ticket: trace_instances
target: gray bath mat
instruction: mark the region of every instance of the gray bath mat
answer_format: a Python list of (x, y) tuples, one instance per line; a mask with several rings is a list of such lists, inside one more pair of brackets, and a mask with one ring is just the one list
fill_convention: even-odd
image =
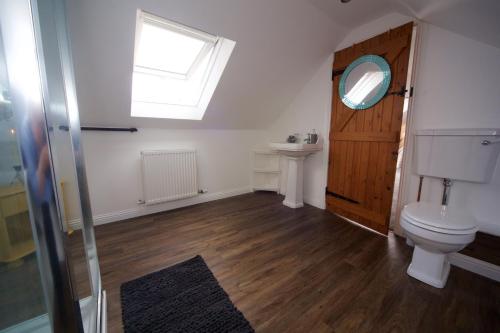
[(209, 332), (236, 332), (247, 333), (255, 332), (243, 315), (233, 304), (226, 293), (220, 286), (201, 256), (197, 256), (191, 259), (162, 270), (149, 274), (121, 285), (122, 316), (125, 333), (170, 332), (196, 333)]

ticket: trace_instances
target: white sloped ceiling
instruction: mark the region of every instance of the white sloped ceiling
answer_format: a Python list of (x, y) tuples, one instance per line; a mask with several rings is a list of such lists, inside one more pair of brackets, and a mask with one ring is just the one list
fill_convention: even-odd
[[(283, 110), (325, 57), (344, 36), (346, 29), (336, 23), (315, 7), (302, 0), (165, 0), (161, 1), (145, 0), (68, 0), (67, 7), (82, 124), (98, 125), (173, 128), (261, 128), (274, 119)], [(130, 118), (130, 100), (136, 8), (236, 41), (236, 47), (202, 121), (187, 121), (139, 118)]]
[[(338, 0), (118, 0), (67, 0), (68, 21), (74, 61), (81, 122), (86, 125), (152, 127), (156, 128), (245, 129), (265, 128), (283, 112), (295, 95), (311, 77), (320, 65), (349, 31), (355, 27), (392, 12), (418, 17), (437, 25), (496, 46), (500, 46), (500, 35), (494, 14), (498, 16), (498, 2), (494, 0), (376, 0), (353, 0), (348, 4), (341, 4)], [(137, 7), (144, 10), (177, 22), (234, 40), (237, 45), (202, 121), (153, 119), (130, 117), (130, 100), (135, 28), (135, 18)], [(454, 21), (454, 17), (462, 17), (470, 9), (475, 9), (472, 22), (461, 24)], [(480, 12), (472, 5), (483, 3)], [(481, 23), (474, 29), (465, 27), (473, 24)], [(491, 33), (491, 25), (497, 28), (495, 33)]]

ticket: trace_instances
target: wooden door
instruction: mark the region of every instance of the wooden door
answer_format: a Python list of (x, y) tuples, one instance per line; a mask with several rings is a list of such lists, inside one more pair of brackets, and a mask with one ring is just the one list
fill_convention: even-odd
[[(411, 22), (402, 26), (335, 53), (333, 68), (333, 89), (332, 110), (329, 141), (330, 145), (326, 202), (327, 210), (343, 216), (384, 234), (388, 233), (399, 140), (403, 112), (404, 94), (395, 94), (405, 89), (408, 67), (413, 23)], [(390, 65), (392, 78), (388, 94), (374, 106), (365, 110), (354, 110), (344, 105), (339, 97), (338, 90), (341, 74), (350, 63), (361, 56), (371, 54), (382, 56)]]

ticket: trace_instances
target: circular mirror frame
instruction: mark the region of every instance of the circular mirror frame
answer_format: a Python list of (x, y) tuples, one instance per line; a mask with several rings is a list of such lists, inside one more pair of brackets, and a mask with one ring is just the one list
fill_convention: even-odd
[[(339, 95), (343, 103), (350, 108), (356, 110), (362, 110), (367, 109), (373, 106), (381, 100), (385, 95), (390, 85), (391, 77), (391, 73), (390, 66), (387, 61), (383, 58), (379, 56), (375, 55), (366, 55), (359, 58), (354, 61), (347, 67), (342, 75), (339, 85)], [(353, 69), (362, 64), (369, 62), (373, 63), (377, 65), (383, 73), (383, 80), (381, 85), (377, 93), (371, 99), (364, 103), (356, 104), (352, 102), (352, 101), (345, 97), (346, 93), (345, 90), (346, 80), (349, 75)]]

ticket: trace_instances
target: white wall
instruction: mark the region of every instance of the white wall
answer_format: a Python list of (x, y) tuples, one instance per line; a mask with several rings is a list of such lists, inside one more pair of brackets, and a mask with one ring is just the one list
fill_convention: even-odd
[[(316, 73), (310, 81), (306, 83), (304, 87), (278, 119), (268, 128), (270, 140), (284, 141), (289, 134), (299, 133), (303, 136), (312, 129), (316, 129), (325, 143), (323, 152), (312, 155), (306, 159), (304, 170), (304, 202), (320, 208), (325, 208), (325, 191), (327, 179), (328, 151), (328, 139), (330, 124), (332, 89), (331, 73), (333, 62), (333, 51), (330, 55), (326, 55), (322, 63), (317, 65)], [(389, 14), (351, 31), (340, 43), (336, 48), (337, 51), (350, 46), (355, 43), (362, 41), (413, 20), (409, 17), (398, 14)], [(286, 184), (286, 163), (282, 163), (282, 184)], [(282, 193), (286, 192), (286, 187), (282, 186)]]
[[(264, 136), (263, 131), (251, 130), (184, 130), (141, 129), (136, 133), (84, 132), (83, 137), (84, 149), (91, 201), (95, 224), (104, 223), (179, 207), (196, 203), (249, 192), (251, 188), (251, 151), (254, 146), (258, 145)], [(140, 152), (144, 150), (167, 149), (181, 149), (197, 149), (199, 185), (200, 189), (207, 189), (208, 193), (192, 198), (146, 207), (136, 203), (142, 196), (140, 165)]]
[[(285, 141), (288, 135), (299, 133), (302, 141), (305, 138), (307, 133), (315, 129), (324, 145), (323, 151), (318, 153), (313, 154), (307, 157), (304, 164), (304, 202), (320, 208), (325, 208), (325, 196), (326, 178), (328, 159), (328, 143), (329, 119), (331, 107), (332, 90), (331, 72), (333, 56), (329, 55), (319, 67), (316, 73), (295, 98), (289, 106), (269, 128), (269, 141)], [(281, 193), (285, 195), (286, 191), (287, 163), (283, 158), (281, 161), (282, 177), (281, 182)]]
[[(410, 134), (419, 129), (432, 128), (500, 128), (500, 49), (473, 40), (424, 22), (419, 22), (420, 43), (417, 58), (415, 84), (415, 91), (411, 113), (412, 121)], [(486, 184), (476, 184), (456, 182), (452, 189), (449, 206), (466, 206), (478, 220), (481, 231), (500, 235), (500, 161), (490, 183)], [(412, 18), (397, 14), (390, 14), (351, 31), (336, 49), (341, 49), (376, 35), (408, 21)], [(424, 182), (422, 200), (436, 202), (440, 202), (442, 191), (441, 181), (427, 178)], [(408, 169), (411, 174), (403, 188), (402, 199), (404, 204), (415, 201), (418, 188), (418, 177), (414, 175), (410, 165)], [(408, 151), (412, 151), (412, 141), (410, 136)], [(400, 232), (399, 225), (396, 225), (396, 232)]]
[[(467, 38), (420, 21), (419, 26), (421, 39), (416, 74), (414, 102), (412, 111), (413, 123), (409, 131), (426, 128), (500, 128), (500, 49)], [(275, 140), (284, 140), (287, 134), (298, 132), (305, 133), (315, 127), (323, 138), (328, 138), (331, 92), (330, 72), (332, 60), (330, 56), (318, 67), (317, 74), (305, 86), (278, 120), (269, 127), (269, 138)], [(451, 191), (450, 206), (466, 206), (479, 221), (480, 229), (489, 233), (500, 234), (500, 161), (489, 184), (471, 184), (456, 182)], [(310, 157), (305, 166), (305, 202), (324, 209), (324, 193), (328, 159), (326, 145), (324, 153)], [(412, 18), (397, 14), (390, 14), (351, 31), (335, 50), (339, 50), (362, 41), (412, 20)], [(442, 192), (442, 187), (439, 180), (425, 179), (422, 196), (423, 200), (439, 202)], [(403, 202), (407, 203), (415, 200), (419, 178), (411, 174), (402, 194)], [(412, 146), (407, 150), (412, 151)]]
[[(238, 194), (250, 189), (251, 169), (250, 156), (252, 150), (264, 136), (264, 132), (252, 129), (262, 129), (280, 113), (315, 71), (314, 63), (318, 63), (338, 42), (348, 30), (334, 22), (324, 13), (311, 4), (302, 0), (235, 0), (231, 1), (163, 0), (89, 1), (69, 0), (67, 4), (67, 14), (75, 68), (76, 84), (82, 125), (141, 127), (138, 134), (108, 133), (84, 133), (83, 140), (85, 150), (91, 198), (95, 220), (99, 223), (149, 212), (153, 209), (160, 210), (231, 194)], [(199, 121), (172, 120), (130, 117), (130, 93), (133, 57), (136, 8), (234, 40), (237, 44), (203, 119)], [(200, 185), (210, 192), (196, 198), (158, 206), (146, 210), (135, 203), (141, 196), (139, 165), (139, 153), (141, 149), (171, 148), (171, 147), (194, 148), (199, 151)]]
[(349, 47), (356, 43), (358, 43), (382, 33), (386, 32), (390, 29), (395, 28), (409, 22), (414, 18), (396, 13), (392, 13), (381, 17), (366, 24), (360, 26), (356, 28), (349, 32), (345, 38), (340, 42), (336, 48), (336, 51)]
[[(267, 123), (275, 119), (316, 70), (310, 65), (317, 62), (335, 46), (345, 34), (347, 29), (334, 22), (325, 14), (307, 1), (301, 0), (209, 0), (106, 0), (66, 0), (66, 6), (73, 53), (82, 125), (129, 126), (153, 128), (186, 129), (253, 129), (264, 128)], [(138, 8), (171, 20), (236, 41), (236, 45), (202, 121), (189, 121), (130, 117), (130, 102), (133, 62), (136, 12)]]
[[(414, 103), (413, 108), (413, 130), (432, 128), (500, 128), (500, 49), (470, 39), (428, 24), (420, 24), (421, 39), (417, 61)], [(452, 186), (449, 206), (466, 206), (478, 220), (481, 231), (500, 235), (500, 161), (489, 184), (477, 184), (457, 182)], [(441, 180), (427, 178), (424, 182), (422, 197), (424, 201), (440, 202), (442, 191)], [(410, 179), (403, 197), (406, 203), (415, 200), (418, 187), (418, 177), (414, 175)]]
[[(332, 55), (325, 54), (322, 61), (313, 66), (315, 74), (304, 86), (275, 122), (270, 123), (267, 131), (241, 130), (174, 130), (142, 129), (138, 134), (94, 133), (85, 133), (84, 142), (93, 210), (98, 222), (105, 222), (119, 217), (130, 217), (145, 213), (144, 208), (135, 203), (141, 196), (139, 165), (139, 152), (143, 149), (174, 148), (196, 148), (200, 153), (200, 187), (208, 189), (210, 193), (196, 199), (154, 207), (158, 210), (171, 208), (178, 204), (186, 204), (250, 190), (251, 179), (251, 149), (271, 141), (283, 141), (287, 135), (298, 132), (303, 135), (314, 128), (324, 140), (328, 138), (329, 120), (331, 109), (331, 73)], [(415, 89), (414, 106), (412, 112), (414, 129), (427, 128), (474, 127), (500, 127), (500, 93), (500, 50), (428, 24), (421, 23), (421, 42)], [(466, 205), (480, 221), (483, 230), (493, 233), (500, 233), (500, 207), (500, 172), (498, 167), (490, 184), (480, 185), (456, 183), (453, 188), (450, 205)], [(307, 158), (305, 165), (305, 181), (304, 198), (307, 203), (324, 209), (328, 153), (327, 139), (324, 151)], [(397, 14), (390, 14), (352, 30), (335, 50), (339, 50), (410, 21), (410, 17)], [(441, 194), (441, 185), (436, 181), (425, 180), (423, 200), (435, 201)], [(405, 202), (413, 201), (416, 190), (416, 176), (411, 176), (402, 196)]]

